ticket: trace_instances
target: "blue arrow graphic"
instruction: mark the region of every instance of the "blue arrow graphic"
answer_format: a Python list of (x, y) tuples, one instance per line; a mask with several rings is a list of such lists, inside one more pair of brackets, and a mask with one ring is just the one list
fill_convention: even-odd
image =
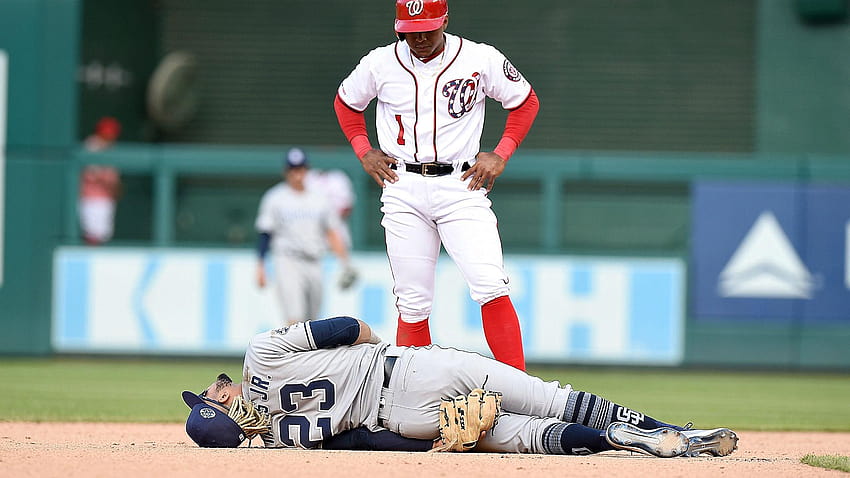
[(143, 344), (143, 348), (153, 347), (156, 343), (156, 339), (150, 319), (143, 302), (148, 288), (152, 282), (154, 277), (160, 266), (160, 259), (158, 255), (153, 255), (146, 266), (139, 283), (134, 291), (132, 300), (133, 306), (142, 334)]

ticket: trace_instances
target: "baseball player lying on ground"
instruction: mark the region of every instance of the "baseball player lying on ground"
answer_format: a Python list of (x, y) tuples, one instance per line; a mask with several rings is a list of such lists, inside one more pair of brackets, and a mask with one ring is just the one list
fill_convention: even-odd
[(702, 453), (725, 457), (737, 448), (737, 435), (727, 428), (700, 430), (668, 424), (588, 392), (576, 391), (555, 381), (547, 382), (482, 355), (439, 346), (400, 347), (381, 342), (364, 322), (351, 317), (336, 317), (297, 324), (256, 335), (250, 342), (245, 356), (242, 383), (235, 383), (223, 373), (203, 393), (183, 392), (183, 400), (192, 408), (186, 424), (187, 434), (201, 447), (238, 447), (247, 438), (260, 436), (266, 447), (282, 447), (424, 451), (433, 450), (566, 454), (587, 454), (618, 449), (637, 451), (660, 457), (694, 456)]

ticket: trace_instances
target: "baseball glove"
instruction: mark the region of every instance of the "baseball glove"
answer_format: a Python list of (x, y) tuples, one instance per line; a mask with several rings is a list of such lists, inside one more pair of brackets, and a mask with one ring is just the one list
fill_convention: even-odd
[(358, 278), (358, 274), (357, 270), (350, 266), (349, 266), (344, 269), (339, 278), (338, 285), (341, 290), (346, 290), (350, 288), (356, 282)]
[(468, 451), (475, 447), (483, 432), (491, 429), (495, 424), (500, 413), (502, 396), (501, 392), (487, 391), (480, 389), (474, 389), (467, 395), (462, 395), (452, 398), (445, 398), (441, 399), (439, 415), (440, 419), (439, 428), (442, 444), (434, 449), (434, 451)]

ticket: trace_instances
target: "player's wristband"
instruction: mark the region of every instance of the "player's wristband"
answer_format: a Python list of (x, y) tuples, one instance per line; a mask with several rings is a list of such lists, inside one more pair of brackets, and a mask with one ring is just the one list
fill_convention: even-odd
[(512, 139), (508, 137), (502, 137), (500, 141), (494, 150), (494, 152), (501, 157), (506, 161), (513, 155), (516, 150), (518, 146), (516, 142)]
[(359, 135), (352, 137), (350, 142), (353, 149), (358, 159), (362, 159), (372, 148), (371, 144), (367, 136), (363, 135)]

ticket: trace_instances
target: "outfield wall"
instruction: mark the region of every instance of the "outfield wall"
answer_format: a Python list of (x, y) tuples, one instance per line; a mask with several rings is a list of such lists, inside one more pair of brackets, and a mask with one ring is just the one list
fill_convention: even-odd
[[(702, 316), (695, 313), (694, 283), (711, 293), (716, 278), (696, 279), (692, 253), (695, 185), (702, 181), (778, 181), (782, 188), (845, 187), (850, 183), (850, 124), (846, 53), (850, 32), (846, 17), (832, 22), (806, 22), (798, 10), (805, 2), (778, 0), (704, 2), (644, 0), (624, 6), (601, 2), (546, 2), (547, 38), (539, 37), (540, 24), (522, 4), (504, 0), (485, 12), (511, 24), (482, 23), (473, 3), (458, 7), (453, 23), (458, 31), (501, 46), (532, 81), (544, 104), (534, 129), (501, 178), (493, 198), (507, 255), (680, 259), (686, 264), (687, 286), (683, 364), (691, 365), (850, 368), (850, 329), (843, 320), (814, 322), (806, 318), (805, 298), (772, 297), (784, 315)], [(361, 200), (351, 222), (358, 253), (379, 252), (383, 246), (377, 187), (363, 174), (338, 132), (327, 95), (363, 51), (390, 38), (391, 10), (339, 1), (326, 4), (328, 25), (299, 21), (299, 14), (314, 20), (316, 11), (305, 7), (286, 19), (311, 28), (307, 33), (271, 22), (238, 38), (260, 37), (262, 45), (214, 42), (242, 25), (226, 10), (209, 11), (205, 2), (135, 0), (121, 3), (144, 31), (121, 28), (112, 12), (121, 6), (71, 0), (0, 1), (0, 48), (8, 53), (8, 105), (3, 228), (3, 283), (0, 290), (0, 354), (50, 354), (54, 250), (79, 244), (75, 204), (78, 172), (84, 163), (107, 161), (121, 168), (126, 192), (119, 205), (114, 246), (144, 248), (252, 248), (251, 224), (260, 192), (276, 180), (285, 143), (306, 143), (318, 166), (342, 168), (350, 173)], [(254, 68), (255, 78), (273, 79), (247, 98), (221, 87), (206, 97), (206, 107), (189, 130), (169, 139), (197, 144), (125, 143), (106, 155), (89, 156), (77, 149), (97, 117), (114, 112), (127, 127), (128, 141), (152, 137), (138, 91), (144, 91), (147, 71), (166, 50), (195, 47), (207, 72), (204, 81), (224, 79), (219, 85), (243, 85), (242, 66)], [(834, 280), (847, 253), (838, 235), (829, 233), (830, 247), (812, 250), (806, 245), (826, 235), (805, 236), (775, 212), (776, 221), (808, 273), (799, 275), (810, 294), (829, 292), (842, 319), (842, 285)], [(308, 61), (274, 69), (269, 58), (289, 62), (296, 56), (280, 55), (280, 46), (299, 42), (310, 48), (289, 48)], [(494, 144), (505, 112), (491, 107), (484, 144)], [(742, 239), (764, 211), (748, 210), (733, 231)], [(315, 63), (332, 51), (342, 58), (325, 63)], [(794, 209), (806, 211), (806, 200), (791, 200)], [(269, 0), (256, 4), (277, 10), (282, 4)], [(259, 62), (244, 50), (271, 55)], [(826, 232), (840, 228), (840, 222), (828, 220)], [(725, 244), (723, 254), (731, 255), (736, 245)], [(169, 22), (158, 34), (156, 19)], [(206, 9), (210, 15), (195, 15), (192, 8)], [(304, 104), (293, 107), (293, 91)], [(254, 9), (249, 15), (271, 18)]]
[[(685, 264), (685, 299), (683, 348), (680, 363), (687, 365), (758, 366), (788, 368), (848, 368), (850, 331), (844, 308), (833, 308), (840, 320), (807, 321), (800, 304), (809, 299), (773, 298), (789, 310), (791, 315), (698, 316), (693, 286), (697, 283), (691, 249), (695, 239), (695, 192), (704, 181), (725, 183), (778, 184), (792, 191), (810, 187), (846, 188), (850, 181), (850, 162), (842, 157), (743, 155), (696, 155), (523, 151), (514, 158), (493, 194), (508, 260), (520, 255), (559, 261), (565, 256), (619, 259), (637, 257), (679, 259)], [(55, 247), (79, 244), (75, 215), (76, 175), (84, 163), (109, 160), (130, 177), (146, 178), (147, 195), (123, 198), (119, 205), (119, 221), (129, 221), (148, 230), (148, 236), (118, 237), (111, 246), (140, 248), (152, 254), (163, 248), (227, 248), (250, 256), (253, 240), (251, 230), (239, 236), (243, 242), (231, 243), (216, 234), (232, 226), (226, 218), (252, 221), (263, 182), (274, 183), (284, 148), (154, 147), (126, 145), (111, 151), (107, 157), (78, 152), (63, 161), (12, 154), (7, 164), (7, 185), (13, 193), (7, 209), (7, 225), (13, 225), (6, 249), (6, 280), (0, 292), (0, 319), (6, 332), (0, 338), (2, 353), (49, 353), (53, 351), (52, 302)], [(783, 208), (796, 212), (794, 225), (784, 224), (783, 211), (773, 212), (795, 252), (811, 274), (814, 293), (845, 289), (842, 279), (847, 249), (842, 236), (829, 238), (829, 249), (811, 241), (824, 236), (818, 228), (808, 240), (799, 211), (806, 211), (806, 195), (791, 193)], [(358, 253), (381, 253), (383, 248), (377, 187), (370, 184), (345, 148), (311, 148), (317, 167), (340, 167), (352, 173), (359, 199), (352, 225)], [(730, 257), (764, 210), (760, 207), (737, 208), (751, 216), (736, 219), (731, 241), (720, 254)], [(835, 213), (822, 232), (843, 231), (840, 199), (817, 209), (821, 222)], [(197, 212), (191, 239), (180, 236), (187, 209)], [(220, 222), (199, 220), (205, 213), (222, 215)], [(246, 177), (260, 182), (243, 185), (239, 180)], [(50, 197), (57, 192), (66, 198), (59, 203)], [(466, 307), (460, 320), (475, 316)], [(524, 316), (537, 317), (540, 311), (523, 311)], [(562, 360), (581, 362), (587, 358), (575, 356)], [(121, 209), (131, 204), (142, 204), (142, 209)], [(823, 266), (839, 264), (838, 273)], [(716, 290), (711, 277), (706, 290)], [(744, 187), (757, 195), (758, 187)], [(745, 205), (753, 201), (740, 200), (736, 204)]]
[[(282, 326), (276, 295), (269, 288), (259, 289), (254, 282), (256, 259), (252, 252), (205, 249), (60, 248), (55, 252), (52, 345), (56, 352), (93, 353), (240, 355), (253, 334)], [(535, 362), (611, 363), (641, 365), (679, 365), (683, 359), (684, 325), (684, 264), (678, 259), (507, 256), (505, 263), (511, 281), (512, 299), (520, 317), (527, 360)], [(361, 277), (350, 290), (339, 291), (335, 279), (340, 274), (336, 262), (328, 258), (323, 265), (326, 278), (321, 316), (350, 315), (366, 320), (380, 336), (393, 343), (397, 313), (391, 291), (393, 284), (385, 253), (355, 253), (351, 259)], [(437, 267), (436, 296), (431, 323), (433, 342), (489, 354), (480, 323), (480, 307), (468, 297), (468, 290), (456, 266), (447, 258), (442, 258)], [(270, 269), (270, 282), (277, 280)]]
[[(518, 257), (523, 269), (545, 261), (560, 265), (562, 274), (568, 274), (570, 261), (578, 257), (618, 261), (637, 257), (674, 259), (684, 264), (683, 346), (679, 358), (654, 362), (667, 364), (829, 368), (848, 368), (849, 313), (841, 306), (847, 299), (844, 265), (847, 261), (845, 209), (841, 198), (850, 182), (850, 164), (844, 158), (823, 156), (657, 154), (520, 151), (492, 194), (509, 263)], [(167, 249), (143, 249), (152, 257), (175, 246), (208, 249), (228, 242), (221, 233), (241, 225), (224, 221), (196, 221), (191, 235), (181, 229), (186, 209), (200, 216), (218, 214), (248, 222), (240, 227), (249, 228), (263, 187), (274, 182), (285, 146), (274, 148), (122, 146), (109, 153), (108, 160), (133, 175), (149, 175), (152, 218), (144, 244), (157, 244)], [(352, 174), (359, 197), (352, 224), (357, 254), (382, 253), (378, 189), (366, 179), (346, 148), (308, 148), (318, 168), (338, 167)], [(756, 263), (743, 268), (745, 290), (756, 288), (756, 297), (724, 297), (725, 305), (745, 302), (744, 313), (700, 307), (705, 301), (718, 300), (720, 276), (750, 234), (755, 236)], [(561, 337), (562, 354), (547, 356), (535, 350), (534, 332), (547, 329), (534, 324), (550, 310), (572, 310), (572, 305), (540, 303), (533, 307), (525, 305), (522, 272), (513, 295), (522, 314), (532, 360), (605, 363), (597, 357), (573, 353), (571, 339)], [(437, 296), (464, 297), (445, 313), (450, 329), (480, 334), (478, 326), (465, 325), (477, 320), (477, 309), (465, 297), (465, 285), (460, 283), (448, 293), (439, 290)], [(791, 297), (757, 284), (766, 280), (788, 285), (785, 276), (795, 277), (794, 265), (804, 266), (808, 297)], [(383, 320), (382, 333), (392, 338), (392, 319), (396, 315), (387, 296), (382, 306), (326, 311), (330, 313), (362, 313)], [(807, 302), (816, 302), (832, 311), (831, 321), (807, 320)], [(250, 231), (230, 246), (249, 261), (254, 235)], [(67, 245), (78, 241), (71, 207), (65, 225)], [(106, 160), (101, 156), (79, 151), (74, 158), (77, 170), (85, 163)], [(775, 216), (775, 225), (764, 239), (760, 219), (766, 211)], [(620, 363), (647, 363), (629, 352), (613, 361)], [(139, 246), (139, 239), (117, 239), (114, 246)], [(768, 271), (754, 282), (746, 282), (747, 273)], [(703, 192), (718, 188), (725, 203)], [(368, 267), (385, 274), (381, 259)], [(772, 252), (778, 243), (783, 254), (791, 251), (792, 259)], [(71, 351), (69, 343), (54, 343), (60, 350)], [(565, 297), (564, 290), (548, 292), (553, 297)], [(774, 256), (780, 259), (776, 264), (759, 260)], [(820, 203), (800, 191), (813, 191)], [(467, 345), (479, 350), (481, 343), (474, 340)], [(68, 192), (73, 196), (73, 180), (68, 182)], [(198, 353), (197, 345), (183, 353)], [(454, 334), (450, 343), (461, 344)], [(601, 334), (596, 328), (584, 334)], [(238, 178), (254, 178), (246, 183)]]

